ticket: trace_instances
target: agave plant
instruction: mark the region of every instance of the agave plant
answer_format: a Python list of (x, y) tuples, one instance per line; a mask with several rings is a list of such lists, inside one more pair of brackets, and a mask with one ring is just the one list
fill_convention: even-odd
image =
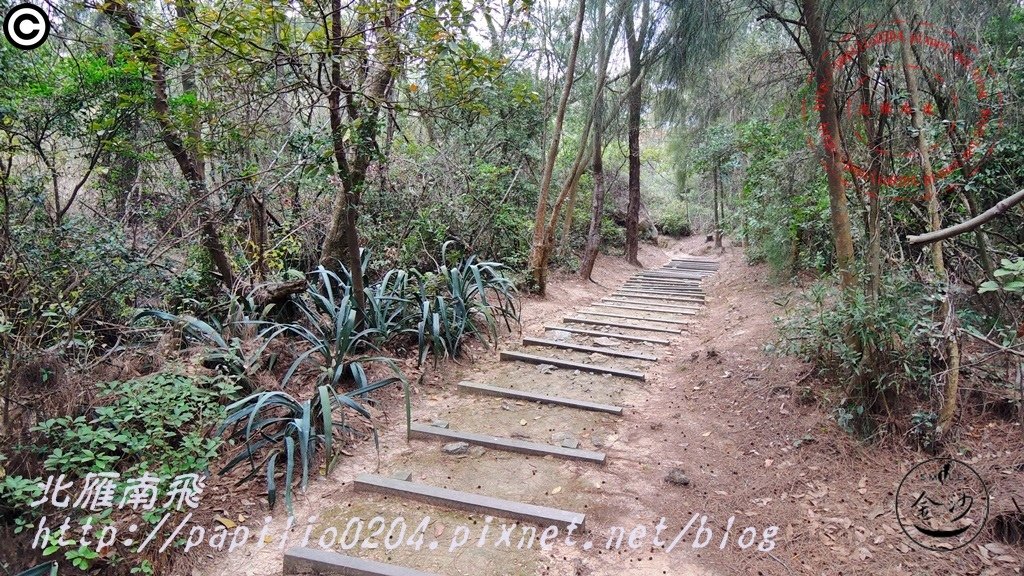
[(373, 340), (378, 345), (382, 345), (401, 334), (412, 332), (410, 308), (414, 301), (406, 296), (409, 291), (409, 273), (400, 269), (391, 269), (380, 280), (365, 289), (365, 308), (363, 316), (366, 326), (374, 329)]
[[(318, 383), (337, 387), (347, 373), (351, 377), (358, 389), (400, 381), (400, 372), (393, 361), (387, 357), (358, 355), (363, 348), (377, 349), (374, 343), (378, 328), (360, 328), (355, 300), (351, 297), (350, 288), (339, 275), (320, 266), (317, 271), (320, 280), (318, 285), (311, 285), (302, 298), (295, 300), (295, 305), (302, 315), (304, 322), (285, 324), (270, 323), (261, 333), (268, 343), (285, 334), (293, 335), (309, 344), (309, 348), (297, 356), (282, 378), (281, 385), (286, 387), (299, 368), (312, 357), (317, 357), (322, 370)], [(364, 365), (371, 363), (382, 363), (388, 366), (395, 375), (378, 382), (369, 382)]]
[(519, 322), (519, 312), (516, 305), (514, 284), (503, 275), (504, 266), (499, 263), (478, 261), (475, 256), (469, 256), (451, 267), (446, 264), (449, 241), (442, 246), (442, 262), (435, 273), (425, 274), (416, 273), (419, 291), (419, 321), (417, 328), (419, 347), (419, 361), (421, 365), (429, 353), (433, 353), (435, 360), (442, 357), (458, 357), (464, 337), (470, 335), (486, 345), (498, 336), (499, 320), (503, 321), (507, 329), (511, 329), (512, 322)]
[[(237, 482), (240, 484), (263, 474), (266, 482), (268, 502), (272, 509), (277, 500), (279, 492), (277, 477), (284, 473), (284, 495), (289, 514), (292, 508), (292, 493), (297, 467), (300, 471), (300, 489), (305, 490), (318, 454), (325, 459), (325, 471), (329, 472), (335, 461), (335, 433), (359, 434), (347, 422), (343, 411), (340, 419), (335, 416), (335, 411), (349, 409), (367, 420), (371, 419), (370, 412), (355, 399), (397, 380), (380, 380), (373, 384), (341, 395), (329, 384), (320, 385), (311, 399), (299, 400), (282, 391), (267, 391), (254, 394), (227, 406), (227, 417), (218, 430), (218, 436), (229, 431), (228, 440), (245, 445), (240, 453), (227, 462), (219, 473), (224, 474), (247, 462), (251, 470)], [(376, 443), (376, 429), (371, 428)]]
[(155, 309), (141, 310), (134, 318), (133, 322), (148, 318), (152, 318), (179, 326), (183, 338), (189, 339), (206, 347), (205, 358), (206, 363), (223, 368), (227, 373), (237, 377), (244, 382), (263, 366), (263, 355), (269, 342), (264, 342), (248, 353), (243, 348), (241, 338), (229, 336), (233, 326), (250, 322), (243, 316), (237, 316), (237, 311), (230, 311), (228, 321), (219, 325), (219, 330), (213, 325), (194, 316), (185, 314), (179, 315)]

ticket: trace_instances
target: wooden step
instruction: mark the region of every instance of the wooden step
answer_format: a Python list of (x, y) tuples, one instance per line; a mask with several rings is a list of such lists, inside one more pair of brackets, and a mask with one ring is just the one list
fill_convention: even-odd
[(584, 329), (566, 326), (557, 326), (547, 325), (543, 327), (547, 331), (563, 331), (578, 334), (592, 336), (616, 338), (623, 340), (639, 342), (647, 342), (659, 345), (667, 345), (671, 343), (667, 340), (641, 336), (637, 336), (618, 333)]
[(608, 347), (593, 347), (569, 342), (527, 337), (523, 337), (523, 344), (533, 346), (544, 346), (584, 352), (593, 353), (597, 353), (609, 356), (619, 357), (654, 362), (658, 361), (658, 357), (629, 351), (621, 351)]
[(646, 288), (661, 288), (675, 290), (681, 290), (695, 292), (704, 292), (703, 285), (687, 286), (666, 285), (653, 282), (628, 282), (622, 285), (625, 286), (642, 286)]
[(645, 377), (644, 373), (612, 367), (607, 367), (582, 363), (555, 358), (538, 356), (517, 352), (501, 351), (499, 357), (501, 361), (519, 361), (537, 364), (548, 364), (559, 367), (616, 376), (635, 379), (643, 381)]
[(702, 284), (683, 284), (674, 281), (660, 280), (655, 280), (648, 278), (638, 278), (638, 279), (626, 281), (626, 284), (638, 284), (644, 286), (664, 286), (667, 288), (678, 288), (681, 290), (703, 290)]
[(575, 449), (552, 445), (484, 434), (457, 431), (419, 423), (412, 423), (409, 432), (409, 439), (424, 439), (437, 438), (454, 442), (464, 442), (493, 449), (532, 455), (549, 456), (572, 460), (579, 460), (601, 464), (605, 463), (607, 457), (604, 453), (580, 449)]
[(285, 553), (283, 564), (283, 574), (334, 574), (346, 576), (434, 576), (433, 574), (412, 569), (353, 557), (325, 550), (306, 548), (292, 548)]
[(681, 330), (667, 328), (654, 326), (640, 326), (603, 320), (573, 317), (565, 317), (562, 321), (573, 323), (600, 326), (605, 326), (651, 332), (666, 333), (679, 335), (683, 334)]
[(566, 398), (549, 396), (509, 388), (492, 386), (464, 381), (457, 384), (457, 389), (461, 392), (465, 392), (496, 396), (519, 400), (556, 405), (590, 411), (621, 415), (624, 408), (616, 406)]
[(625, 289), (647, 291), (670, 294), (689, 295), (704, 295), (704, 290), (700, 288), (680, 288), (669, 286), (655, 284), (637, 283), (626, 283), (621, 286)]
[(615, 313), (608, 313), (597, 311), (597, 312), (584, 309), (579, 311), (578, 313), (587, 315), (605, 317), (618, 319), (633, 320), (648, 322), (652, 322), (660, 324), (667, 324), (684, 325), (691, 324), (691, 322), (683, 320), (671, 320), (660, 318), (652, 318)]
[(585, 524), (585, 514), (506, 500), (487, 496), (398, 480), (374, 474), (361, 474), (355, 478), (354, 486), (357, 491), (373, 492), (412, 499), (432, 505), (450, 507), (475, 513), (524, 521), (546, 527), (552, 525), (562, 528), (575, 524), (583, 533)]
[(657, 307), (657, 309), (669, 312), (677, 312), (686, 315), (693, 315), (697, 313), (701, 307), (699, 303), (686, 303), (664, 304), (653, 302), (624, 298), (607, 297), (601, 300), (601, 303), (606, 303), (623, 305)]
[(672, 309), (654, 307), (635, 305), (628, 305), (603, 302), (596, 302), (589, 305), (595, 307), (608, 308), (620, 310), (627, 310), (649, 312), (673, 315), (695, 315), (697, 310), (693, 309), (671, 310)]
[(699, 295), (687, 296), (665, 295), (660, 295), (651, 291), (639, 291), (622, 289), (613, 294), (615, 296), (629, 297), (647, 299), (663, 300), (670, 302), (686, 302), (703, 303), (704, 297)]
[(688, 311), (695, 313), (704, 305), (700, 302), (649, 302), (628, 296), (617, 296), (613, 295), (602, 297), (601, 302), (611, 302), (629, 304), (638, 304), (648, 306), (656, 306), (663, 307), (667, 310)]
[(676, 274), (666, 273), (642, 273), (631, 277), (634, 279), (640, 278), (691, 285), (698, 285), (702, 284), (704, 280), (703, 277), (699, 278), (690, 278)]

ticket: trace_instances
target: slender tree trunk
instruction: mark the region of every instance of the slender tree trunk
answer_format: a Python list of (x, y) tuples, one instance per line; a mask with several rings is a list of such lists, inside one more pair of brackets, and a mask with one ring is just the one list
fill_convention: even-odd
[[(912, 126), (916, 133), (915, 137), (927, 205), (930, 231), (937, 231), (942, 228), (939, 199), (936, 191), (927, 138), (924, 128), (924, 118), (919, 101), (918, 84), (911, 48), (911, 28), (897, 8), (896, 15), (901, 35), (901, 51), (903, 71), (907, 86), (908, 97), (912, 112)], [(958, 396), (959, 374), (959, 347), (957, 337), (956, 317), (951, 305), (948, 289), (941, 304), (939, 313), (944, 323), (944, 332), (948, 331), (946, 343), (946, 361), (947, 365), (944, 401), (939, 415), (936, 432), (941, 435), (948, 431), (956, 412)], [(931, 245), (931, 256), (934, 272), (939, 281), (948, 284), (948, 276), (945, 268), (942, 248), (943, 243), (940, 239)]]
[(222, 283), (231, 290), (235, 280), (231, 263), (220, 236), (219, 227), (209, 209), (209, 194), (200, 164), (190, 152), (185, 143), (174, 127), (170, 118), (166, 72), (163, 60), (159, 56), (158, 47), (143, 33), (138, 15), (121, 1), (115, 0), (102, 5), (100, 10), (114, 18), (132, 41), (132, 49), (136, 56), (149, 67), (153, 92), (153, 111), (160, 130), (161, 139), (178, 166), (188, 186), (189, 198), (196, 204), (204, 246), (221, 277)]
[(529, 273), (534, 283), (534, 287), (539, 294), (544, 294), (546, 283), (546, 235), (547, 229), (546, 225), (548, 201), (555, 163), (558, 154), (564, 121), (574, 79), (577, 58), (585, 12), (585, 0), (579, 0), (569, 58), (566, 67), (564, 83), (556, 114), (555, 122), (546, 157), (535, 216), (534, 230), (529, 265)]
[(823, 144), (823, 161), (828, 183), (830, 206), (830, 218), (841, 286), (845, 292), (855, 287), (854, 262), (854, 250), (846, 190), (842, 175), (845, 156), (840, 137), (838, 113), (836, 108), (831, 59), (824, 27), (817, 0), (802, 0), (803, 12), (809, 39), (811, 56), (817, 88), (816, 106), (819, 110), (820, 125)]
[[(601, 226), (603, 221), (606, 192), (605, 175), (603, 169), (603, 157), (604, 111), (605, 105), (603, 87), (606, 82), (610, 49), (610, 45), (606, 44), (607, 33), (606, 0), (599, 0), (597, 8), (598, 21), (597, 25), (598, 45), (600, 51), (598, 61), (598, 79), (595, 86), (594, 105), (593, 159), (592, 165), (594, 184), (591, 206), (591, 214), (586, 243), (580, 270), (580, 277), (591, 281), (601, 241)], [(614, 26), (617, 32), (619, 19)]]
[[(642, 87), (637, 83), (632, 89), (628, 98), (628, 200), (626, 216), (626, 258), (629, 263), (639, 265), (638, 254), (638, 244), (639, 212), (641, 200), (640, 187), (640, 145), (639, 141), (642, 106)], [(639, 75), (639, 53), (631, 48), (630, 53), (631, 68), (629, 76), (632, 85)]]
[(880, 181), (883, 153), (883, 137), (885, 129), (885, 115), (879, 114), (874, 102), (876, 94), (875, 87), (880, 87), (887, 95), (889, 83), (871, 78), (866, 58), (867, 46), (863, 39), (858, 37), (858, 49), (857, 62), (859, 78), (859, 89), (862, 102), (862, 118), (870, 149), (869, 153), (870, 161), (868, 171), (866, 228), (868, 239), (867, 268), (868, 274), (868, 294), (871, 302), (877, 303), (881, 290), (880, 193)]
[[(356, 79), (343, 74), (341, 64), (345, 52), (342, 22), (344, 8), (342, 0), (333, 0), (328, 44), (331, 57), (331, 85), (328, 100), (333, 152), (339, 173), (339, 189), (334, 198), (330, 224), (322, 248), (321, 263), (332, 268), (336, 262), (344, 262), (352, 277), (351, 289), (361, 320), (365, 302), (358, 229), (359, 205), (362, 192), (366, 185), (366, 178), (376, 150), (382, 104), (387, 99), (401, 55), (394, 27), (401, 16), (394, 3), (387, 4), (373, 22), (365, 22), (364, 40), (372, 29), (375, 42), (366, 48), (358, 68), (361, 72)], [(351, 154), (346, 148), (346, 134), (352, 139)], [(355, 89), (347, 83), (353, 80), (361, 84)], [(346, 125), (342, 116), (346, 113), (350, 123)]]
[(721, 211), (721, 192), (720, 165), (716, 162), (713, 169), (713, 193), (714, 215), (714, 236), (716, 248), (722, 248), (722, 227), (720, 215)]

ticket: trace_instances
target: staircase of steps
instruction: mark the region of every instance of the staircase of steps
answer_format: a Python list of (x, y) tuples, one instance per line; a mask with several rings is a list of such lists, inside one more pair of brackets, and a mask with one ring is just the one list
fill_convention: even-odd
[[(549, 526), (583, 528), (586, 520), (585, 505), (560, 490), (587, 475), (587, 467), (601, 466), (608, 460), (607, 446), (614, 443), (614, 420), (632, 407), (621, 400), (644, 392), (649, 367), (671, 355), (671, 339), (687, 330), (704, 301), (703, 279), (715, 273), (719, 265), (714, 260), (680, 257), (657, 269), (643, 271), (630, 278), (615, 292), (564, 317), (560, 324), (549, 323), (542, 334), (524, 336), (520, 345), (500, 352), (500, 362), (486, 381), (460, 382), (456, 388), (461, 401), (433, 423), (413, 422), (408, 438), (416, 442), (444, 445), (444, 451), (412, 451), (407, 464), (423, 462), (433, 474), (420, 474), (421, 483), (405, 472), (391, 476), (364, 474), (355, 479), (356, 502), (338, 508), (338, 516), (355, 518), (354, 512), (392, 519), (409, 515), (410, 509), (441, 522), (508, 523), (536, 526), (538, 532)], [(400, 548), (386, 554), (387, 563), (333, 549), (293, 548), (285, 554), (283, 574), (336, 574), (366, 576), (413, 576), (445, 573), (442, 562), (426, 573), (402, 564), (423, 564), (423, 554), (400, 555)], [(459, 553), (473, 555), (474, 574), (507, 574), (521, 559), (512, 552), (479, 551), (480, 547), (468, 546)], [(530, 469), (532, 474), (514, 479), (490, 476), (471, 467), (447, 464), (473, 449), (480, 458), (483, 453), (500, 470)], [(450, 536), (423, 526), (418, 536), (426, 548), (445, 550), (442, 542)], [(472, 423), (482, 421), (488, 429), (471, 430)]]

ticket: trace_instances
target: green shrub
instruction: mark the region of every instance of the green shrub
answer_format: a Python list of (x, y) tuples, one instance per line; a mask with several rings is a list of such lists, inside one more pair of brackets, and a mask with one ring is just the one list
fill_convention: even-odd
[(928, 389), (931, 373), (931, 341), (941, 337), (939, 326), (932, 320), (939, 298), (925, 286), (915, 283), (905, 276), (894, 274), (884, 278), (882, 294), (876, 304), (870, 303), (863, 291), (857, 290), (844, 297), (825, 283), (818, 283), (811, 287), (808, 301), (786, 319), (779, 321), (783, 350), (815, 364), (824, 376), (837, 383), (846, 383), (846, 400), (837, 408), (837, 421), (850, 430), (856, 425), (864, 427), (870, 424), (864, 417), (874, 416), (887, 397), (896, 397), (908, 388), (916, 392)]
[(149, 472), (163, 478), (206, 470), (211, 460), (216, 456), (219, 439), (206, 437), (209, 429), (224, 417), (222, 399), (233, 397), (238, 387), (224, 377), (189, 376), (184, 374), (163, 372), (124, 382), (104, 382), (97, 385), (102, 404), (94, 409), (91, 417), (84, 416), (56, 418), (42, 422), (33, 430), (43, 435), (45, 442), (41, 444), (46, 470), (75, 475), (88, 472), (118, 471), (124, 473)]
[(659, 233), (675, 237), (688, 237), (692, 235), (692, 230), (686, 206), (681, 202), (674, 202), (664, 209), (657, 222), (657, 226)]

